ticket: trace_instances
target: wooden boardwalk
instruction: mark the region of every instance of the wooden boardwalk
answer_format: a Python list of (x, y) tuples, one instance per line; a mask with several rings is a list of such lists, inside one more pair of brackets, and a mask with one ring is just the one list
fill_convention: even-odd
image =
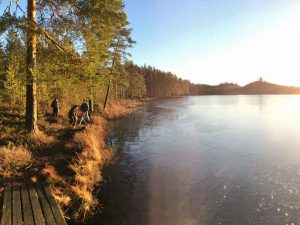
[(53, 196), (51, 189), (47, 186), (40, 186), (29, 185), (21, 187), (9, 187), (5, 188), (3, 203), (3, 208), (1, 221), (1, 225), (67, 225), (67, 224), (57, 203)]

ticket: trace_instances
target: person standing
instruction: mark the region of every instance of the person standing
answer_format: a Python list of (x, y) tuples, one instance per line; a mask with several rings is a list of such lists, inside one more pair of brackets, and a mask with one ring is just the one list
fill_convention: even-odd
[(79, 124), (80, 126), (83, 121), (86, 125), (89, 121), (90, 123), (89, 112), (89, 106), (88, 102), (84, 99), (82, 105), (81, 103), (80, 109), (82, 113), (81, 119), (80, 120)]
[(51, 104), (52, 109), (52, 113), (53, 117), (57, 117), (58, 115), (59, 109), (59, 105), (57, 97), (56, 99), (55, 97)]

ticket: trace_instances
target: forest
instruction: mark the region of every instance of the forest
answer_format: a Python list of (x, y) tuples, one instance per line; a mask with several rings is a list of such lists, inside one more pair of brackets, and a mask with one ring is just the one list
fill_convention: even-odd
[(189, 82), (179, 79), (175, 75), (161, 71), (151, 67), (134, 65), (130, 60), (128, 51), (135, 43), (131, 36), (131, 29), (124, 8), (124, 3), (120, 0), (109, 1), (105, 0), (89, 0), (85, 1), (32, 1), (35, 5), (29, 6), (27, 14), (18, 2), (7, 4), (6, 9), (0, 19), (0, 32), (1, 36), (0, 51), (0, 103), (10, 110), (26, 114), (27, 130), (36, 130), (37, 115), (45, 113), (53, 98), (58, 98), (62, 109), (68, 110), (72, 104), (79, 103), (84, 99), (90, 99), (97, 110), (101, 110), (107, 104), (106, 97), (108, 97), (108, 102), (123, 99), (160, 98), (185, 95), (189, 93)]
[[(107, 120), (117, 119), (130, 113), (134, 113), (140, 104), (149, 99), (176, 97), (189, 94), (189, 81), (183, 80), (171, 73), (162, 71), (147, 65), (139, 66), (130, 60), (130, 48), (136, 44), (132, 37), (132, 33), (122, 0), (69, 0), (65, 1), (37, 0), (0, 1), (0, 9), (4, 9), (0, 16), (0, 179), (0, 200), (5, 186), (21, 186), (25, 183), (46, 183), (50, 185), (56, 199), (67, 218), (76, 221), (94, 213), (101, 204), (98, 199), (99, 185), (103, 180), (102, 170), (112, 161), (115, 153), (114, 148), (107, 142), (109, 130)], [(70, 111), (81, 104), (85, 98), (89, 103), (89, 112), (84, 114), (81, 109), (70, 117)], [(56, 114), (51, 111), (53, 99), (57, 99)], [(85, 117), (89, 119), (83, 124), (76, 119)], [(91, 120), (87, 117), (89, 113)]]

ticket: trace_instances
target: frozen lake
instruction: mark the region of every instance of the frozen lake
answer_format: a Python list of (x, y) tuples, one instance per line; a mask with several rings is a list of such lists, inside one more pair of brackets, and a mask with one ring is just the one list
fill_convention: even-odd
[(300, 224), (300, 95), (272, 95), (254, 96), (204, 96), (154, 101), (142, 107), (139, 112), (131, 115), (122, 120), (114, 122), (111, 134), (114, 144), (118, 149), (116, 160), (107, 172), (107, 178), (99, 195), (103, 204), (103, 213), (90, 219), (89, 224), (97, 224), (118, 225), (182, 225), (223, 224), (230, 225), (253, 224)]

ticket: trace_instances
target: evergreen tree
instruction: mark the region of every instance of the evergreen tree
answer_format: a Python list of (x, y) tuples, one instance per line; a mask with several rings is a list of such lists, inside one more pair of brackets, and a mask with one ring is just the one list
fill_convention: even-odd
[(122, 14), (123, 19), (123, 23), (120, 23), (120, 25), (116, 31), (113, 41), (111, 44), (110, 49), (111, 61), (110, 76), (108, 82), (106, 95), (103, 107), (105, 109), (107, 102), (109, 94), (111, 82), (113, 81), (115, 90), (115, 96), (117, 96), (118, 88), (118, 81), (117, 83), (118, 78), (113, 78), (113, 76), (117, 76), (117, 73), (120, 72), (120, 68), (122, 64), (126, 59), (126, 57), (130, 54), (125, 50), (129, 47), (133, 47), (131, 46), (135, 43), (132, 39), (130, 35), (132, 30), (125, 27), (128, 25), (126, 14)]
[(5, 73), (5, 59), (4, 50), (1, 44), (0, 45), (0, 101), (3, 102), (4, 100), (4, 89)]
[(16, 108), (20, 109), (20, 106), (24, 106), (24, 102), (23, 98), (25, 89), (24, 87), (25, 83), (24, 77), (25, 71), (25, 62), (24, 60), (25, 48), (18, 34), (13, 30), (9, 30), (6, 40), (5, 59), (3, 63), (4, 67), (3, 84), (2, 89), (3, 87), (2, 96), (5, 101), (9, 102), (10, 109)]
[[(18, 16), (10, 13), (10, 6), (0, 19), (0, 32), (3, 33), (10, 27), (24, 31), (27, 35), (27, 83), (26, 112), (26, 126), (28, 130), (33, 131), (37, 129), (36, 125), (37, 115), (37, 105), (36, 94), (37, 90), (45, 90), (45, 87), (50, 87), (46, 83), (49, 78), (49, 74), (44, 77), (37, 76), (38, 72), (46, 71), (43, 67), (47, 63), (36, 61), (36, 51), (40, 57), (39, 49), (45, 49), (45, 53), (49, 49), (53, 56), (58, 54), (53, 51), (53, 48), (60, 50), (61, 57), (52, 58), (53, 62), (49, 63), (50, 71), (55, 74), (52, 80), (57, 78), (59, 86), (65, 78), (58, 78), (57, 74), (63, 74), (67, 72), (73, 76), (71, 82), (84, 82), (85, 95), (89, 92), (91, 98), (96, 95), (93, 90), (100, 89), (104, 85), (105, 81), (110, 80), (112, 73), (112, 68), (111, 63), (127, 44), (123, 44), (123, 36), (127, 35), (125, 26), (128, 24), (126, 15), (124, 11), (124, 6), (122, 0), (114, 0), (110, 1), (106, 0), (66, 1), (42, 1), (28, 0), (27, 18)], [(118, 37), (118, 41), (115, 50), (116, 54), (112, 57), (109, 49), (113, 48), (116, 37)], [(63, 62), (69, 61), (62, 67), (56, 59), (64, 57)], [(47, 96), (46, 93), (39, 92), (43, 98)], [(71, 40), (68, 44), (65, 39)], [(72, 65), (74, 69), (68, 70)], [(37, 84), (44, 87), (40, 89)], [(70, 46), (70, 42), (75, 43)], [(107, 67), (111, 67), (110, 71)], [(127, 40), (130, 39), (128, 35)]]
[[(61, 108), (67, 111), (71, 104), (78, 104), (85, 98), (100, 102), (104, 99), (104, 109), (107, 102), (110, 90), (114, 92), (114, 99), (131, 98), (141, 98), (145, 97), (158, 98), (180, 96), (189, 94), (189, 82), (178, 78), (172, 73), (164, 72), (149, 66), (138, 66), (128, 61), (128, 49), (135, 43), (131, 37), (131, 32), (122, 0), (106, 0), (42, 1), (28, 0), (28, 15), (21, 15), (10, 12), (13, 7), (8, 7), (5, 12), (0, 18), (0, 35), (8, 39), (0, 50), (0, 77), (1, 101), (8, 103), (12, 106), (21, 106), (26, 104), (27, 129), (31, 131), (37, 130), (36, 123), (38, 110), (44, 114), (49, 107), (51, 99), (57, 96), (60, 100)], [(27, 90), (27, 97), (24, 98), (25, 86)]]

